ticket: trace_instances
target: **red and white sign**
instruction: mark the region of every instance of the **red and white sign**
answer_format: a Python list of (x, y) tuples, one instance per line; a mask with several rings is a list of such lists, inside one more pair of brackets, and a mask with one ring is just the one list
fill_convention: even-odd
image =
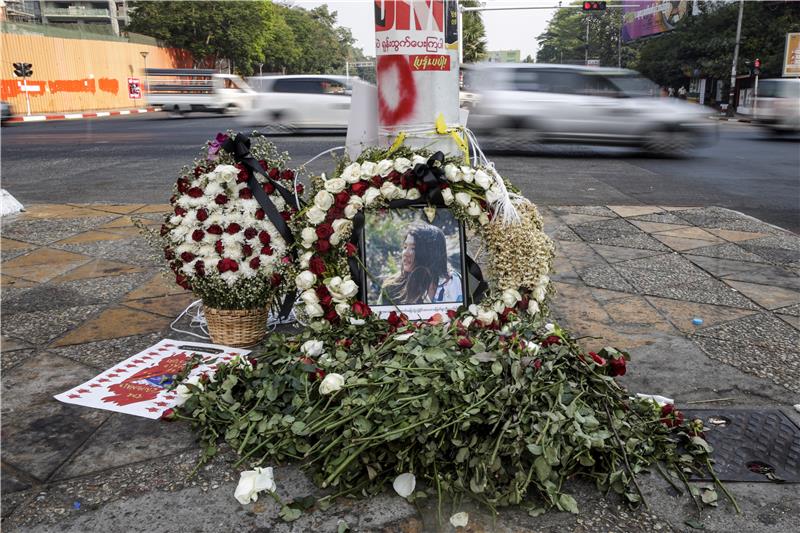
[(139, 99), (142, 97), (140, 81), (139, 78), (134, 78), (132, 77), (127, 79), (129, 91), (129, 99)]
[(456, 124), (458, 120), (458, 49), (456, 19), (456, 0), (374, 0), (378, 92), (379, 124), (383, 131), (383, 142), (391, 142), (394, 135), (404, 130), (418, 130), (430, 127), (431, 132), (438, 115), (442, 113), (447, 124)]
[(164, 411), (176, 405), (177, 397), (174, 391), (167, 390), (177, 373), (181, 372), (195, 353), (203, 357), (204, 363), (193, 369), (189, 376), (205, 373), (213, 374), (218, 364), (232, 360), (235, 356), (246, 356), (251, 352), (220, 345), (165, 339), (118, 364), (85, 383), (53, 397), (61, 402), (124, 413), (152, 419), (160, 418)]

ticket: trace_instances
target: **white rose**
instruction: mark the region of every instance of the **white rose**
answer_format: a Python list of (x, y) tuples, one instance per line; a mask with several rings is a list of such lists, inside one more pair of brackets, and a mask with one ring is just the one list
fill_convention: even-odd
[(492, 306), (492, 309), (497, 313), (501, 313), (505, 310), (505, 305), (502, 300), (496, 300)]
[(455, 194), (455, 200), (460, 206), (466, 207), (470, 205), (471, 199), (468, 193), (463, 192), (459, 192)]
[(479, 216), (478, 220), (481, 225), (485, 225), (489, 224), (490, 220), (487, 214), (488, 213), (482, 212)]
[(472, 324), (473, 320), (474, 320), (472, 316), (466, 316), (462, 321), (462, 325), (466, 328), (467, 328)]
[(310, 266), (309, 265), (310, 260), (314, 253), (313, 251), (308, 251), (301, 255), (299, 259), (301, 268), (306, 269)]
[(346, 298), (351, 298), (355, 296), (358, 292), (359, 288), (357, 284), (351, 279), (348, 279), (343, 282), (339, 288), (339, 292)]
[(381, 177), (385, 177), (394, 169), (394, 165), (393, 161), (389, 160), (381, 160), (377, 165), (377, 174), (381, 176)]
[(501, 194), (497, 186), (493, 186), (486, 191), (486, 199), (487, 203), (492, 204), (496, 202), (501, 198)]
[(450, 188), (449, 188), (442, 190), (442, 195), (445, 205), (449, 205), (448, 206), (452, 204), (454, 200), (454, 196)]
[(364, 200), (360, 196), (354, 195), (349, 199), (348, 204), (353, 206), (359, 209), (363, 208), (364, 204)]
[(324, 185), (325, 190), (333, 194), (336, 194), (343, 191), (348, 183), (342, 178), (335, 178), (326, 181)]
[(462, 177), (464, 182), (471, 183), (474, 181), (474, 176), (475, 170), (468, 166), (461, 166), (460, 169), (462, 173)]
[(404, 498), (406, 498), (414, 492), (416, 480), (414, 475), (410, 473), (403, 473), (396, 477), (393, 483), (393, 487), (397, 494)]
[(303, 302), (307, 305), (319, 303), (319, 297), (313, 289), (308, 289), (301, 294), (301, 298)]
[(253, 470), (243, 471), (240, 475), (240, 479), (234, 494), (235, 498), (243, 505), (257, 501), (259, 492), (264, 491), (275, 492), (277, 487), (274, 481), (273, 472), (273, 467), (262, 468), (257, 467)]
[(536, 355), (537, 355), (541, 348), (541, 347), (542, 346), (537, 343), (530, 341), (524, 341), (525, 343), (525, 350), (535, 356)]
[(304, 343), (301, 347), (301, 351), (307, 356), (313, 358), (318, 356), (323, 353), (324, 349), (324, 342), (317, 340), (309, 340)]
[(311, 318), (321, 317), (325, 314), (320, 304), (315, 303), (313, 304), (307, 304), (305, 308), (305, 312), (307, 316)]
[(348, 204), (344, 209), (344, 214), (346, 218), (351, 219), (357, 214), (360, 209), (352, 204)]
[(482, 187), (485, 190), (490, 188), (492, 184), (492, 178), (482, 170), (477, 170), (474, 175), (475, 183)]
[(535, 315), (539, 313), (540, 312), (540, 308), (539, 303), (535, 300), (531, 299), (529, 302), (527, 310), (530, 315)]
[(350, 306), (346, 303), (339, 303), (335, 305), (335, 310), (337, 314), (338, 315), (342, 317), (347, 316), (345, 315), (349, 314)]
[(343, 280), (340, 276), (335, 276), (326, 282), (327, 287), (332, 291), (337, 291), (338, 293), (338, 290), (341, 285)]
[(478, 312), (476, 318), (484, 325), (488, 325), (494, 322), (497, 318), (497, 314), (494, 310), (481, 308)]
[(317, 240), (317, 236), (316, 232), (314, 228), (306, 227), (301, 231), (301, 237), (303, 244), (306, 248), (310, 248), (315, 241)]
[(411, 167), (411, 161), (406, 158), (401, 157), (394, 160), (394, 169), (401, 174), (412, 168)]
[(360, 173), (363, 178), (368, 179), (376, 175), (377, 173), (377, 165), (373, 162), (368, 161), (361, 164)]
[(314, 205), (322, 211), (326, 211), (333, 205), (334, 201), (333, 195), (326, 190), (321, 190), (315, 195), (314, 200)]
[(537, 286), (541, 286), (546, 288), (549, 283), (550, 283), (550, 279), (548, 275), (545, 274), (540, 278), (537, 284)]
[(551, 333), (555, 333), (556, 328), (554, 324), (552, 323), (546, 323), (544, 327), (546, 332)]
[(329, 241), (331, 245), (335, 246), (339, 245), (341, 241), (341, 237), (339, 233), (334, 233), (329, 237)]
[(342, 219), (336, 219), (332, 224), (333, 229), (335, 233), (340, 234), (348, 234), (352, 229), (353, 224), (350, 220)]
[(325, 220), (326, 212), (316, 206), (313, 206), (307, 211), (306, 216), (311, 223), (316, 225), (321, 223)]
[(482, 212), (482, 210), (479, 205), (475, 201), (471, 201), (467, 209), (467, 212), (470, 216), (475, 217), (479, 216)]
[(546, 294), (546, 290), (544, 286), (539, 286), (533, 291), (533, 295), (536, 301), (541, 302), (545, 299)]
[(521, 300), (521, 294), (517, 290), (513, 289), (506, 289), (502, 295), (502, 300), (506, 307), (514, 307), (517, 302)]
[(358, 182), (362, 173), (362, 167), (356, 161), (347, 166), (342, 172), (341, 177), (348, 183), (353, 183)]
[(410, 189), (406, 192), (406, 199), (411, 200), (416, 200), (420, 198), (421, 194), (418, 189), (414, 188)]
[(296, 276), (295, 281), (297, 287), (302, 290), (310, 289), (316, 281), (316, 277), (310, 270), (305, 270)]
[(366, 324), (364, 319), (358, 319), (350, 316), (349, 320), (350, 324), (358, 326)]
[(368, 206), (372, 204), (381, 194), (380, 190), (374, 187), (370, 187), (364, 194), (364, 203)]
[(204, 385), (200, 380), (200, 375), (198, 374), (190, 377), (176, 387), (175, 392), (177, 396), (177, 406), (183, 405), (194, 393), (187, 385), (193, 385), (202, 391), (204, 389)]
[(389, 200), (395, 199), (399, 191), (397, 186), (388, 181), (383, 183), (380, 189), (380, 194)]
[(415, 154), (412, 158), (412, 166), (416, 166), (418, 164), (427, 164), (427, 158), (417, 154)]
[(327, 395), (335, 392), (343, 388), (345, 381), (343, 376), (339, 374), (335, 373), (328, 373), (320, 384), (319, 389), (320, 394)]
[(449, 520), (452, 526), (456, 528), (461, 527), (466, 529), (469, 520), (469, 516), (467, 512), (460, 512), (451, 516)]

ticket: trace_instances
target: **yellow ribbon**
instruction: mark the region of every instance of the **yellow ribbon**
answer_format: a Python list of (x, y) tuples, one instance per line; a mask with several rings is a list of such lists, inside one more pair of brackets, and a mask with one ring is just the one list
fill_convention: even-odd
[(387, 155), (391, 154), (401, 147), (406, 137), (406, 133), (401, 131), (389, 149)]
[(462, 128), (452, 128), (448, 129), (443, 114), (439, 113), (435, 122), (435, 133), (442, 135), (450, 135), (458, 147), (464, 154), (464, 161), (468, 166), (470, 162), (469, 151), (469, 146), (461, 134)]

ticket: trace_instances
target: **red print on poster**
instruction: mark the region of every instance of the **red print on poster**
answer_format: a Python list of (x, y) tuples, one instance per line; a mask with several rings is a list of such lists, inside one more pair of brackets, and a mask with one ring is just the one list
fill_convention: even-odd
[(382, 79), (390, 75), (395, 71), (398, 78), (397, 88), (398, 92), (396, 104), (392, 107), (383, 92), (387, 84), (379, 82), (378, 100), (381, 123), (387, 125), (394, 125), (411, 116), (414, 110), (417, 98), (417, 92), (412, 70), (407, 56), (399, 55), (382, 55), (377, 58), (377, 68), (378, 76)]

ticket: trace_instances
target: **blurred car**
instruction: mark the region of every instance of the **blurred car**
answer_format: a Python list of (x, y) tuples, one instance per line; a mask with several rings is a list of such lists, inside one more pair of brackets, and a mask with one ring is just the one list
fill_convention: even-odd
[(8, 102), (0, 101), (0, 120), (4, 125), (13, 115), (13, 111), (11, 106)]
[(681, 156), (692, 148), (711, 144), (717, 140), (716, 123), (706, 119), (710, 112), (704, 107), (675, 99), (660, 97), (659, 87), (632, 70), (565, 65), (496, 63), (479, 65), (466, 72), (464, 91), (477, 94), (477, 100), (471, 107), (468, 125), (480, 138), (491, 137), (497, 140), (513, 140), (512, 147), (524, 149), (538, 143), (574, 143), (640, 147), (646, 151), (666, 155)]
[(794, 78), (760, 80), (758, 87), (758, 93), (754, 113), (754, 123), (775, 133), (800, 133), (800, 79)]
[(248, 78), (248, 83), (257, 93), (251, 109), (238, 117), (237, 122), (244, 125), (263, 127), (277, 127), (291, 131), (306, 129), (347, 130), (351, 99), (350, 79), (342, 76), (308, 75), (292, 75), (290, 76), (265, 76)]

